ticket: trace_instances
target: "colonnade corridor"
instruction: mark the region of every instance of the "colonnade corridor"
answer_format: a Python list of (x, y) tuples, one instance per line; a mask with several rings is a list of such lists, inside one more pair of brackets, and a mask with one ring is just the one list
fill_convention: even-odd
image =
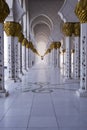
[(27, 71), (23, 77), (22, 75), (22, 82), (18, 82), (14, 83), (14, 82), (10, 80), (6, 80), (6, 81), (5, 85), (7, 90), (9, 90), (10, 95), (6, 98), (0, 98), (0, 130), (87, 130), (87, 98), (78, 97), (76, 94), (76, 90), (78, 90), (79, 86), (79, 82), (73, 82), (73, 80), (69, 81), (70, 82), (65, 82), (62, 73), (63, 71), (60, 67), (60, 69), (49, 66), (43, 62), (39, 63), (41, 64), (37, 64)]

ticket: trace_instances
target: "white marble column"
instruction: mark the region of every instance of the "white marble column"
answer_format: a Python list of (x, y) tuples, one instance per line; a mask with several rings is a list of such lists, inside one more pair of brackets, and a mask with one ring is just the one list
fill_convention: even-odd
[(80, 89), (79, 90), (80, 94), (79, 92), (80, 96), (87, 96), (87, 23), (83, 23), (82, 25), (81, 23), (81, 42), (80, 40), (81, 44), (81, 49), (80, 47), (81, 51), (80, 54), (81, 58), (80, 71)]
[(0, 1), (0, 93), (5, 93), (5, 96), (8, 96), (8, 91), (7, 93), (5, 89), (4, 78), (4, 28), (3, 24), (5, 20), (5, 19), (8, 15), (10, 12), (9, 8), (6, 2), (4, 1)]
[(27, 71), (26, 60), (26, 45), (28, 42), (26, 38), (25, 37), (22, 41), (22, 66), (24, 71)]
[(14, 60), (15, 64), (14, 71), (15, 74), (13, 75), (15, 75), (14, 80), (15, 82), (20, 81), (21, 81), (20, 74), (20, 68), (19, 63), (18, 59), (19, 61), (18, 48), (18, 43), (19, 45), (18, 41), (18, 37), (14, 37), (14, 44), (13, 42), (14, 46), (14, 49), (13, 47), (14, 51)]
[(20, 74), (21, 70), (20, 72), (21, 67), (21, 62), (20, 64), (21, 61), (20, 50), (21, 52), (20, 47), (21, 45), (18, 41), (18, 67), (19, 65), (18, 70), (19, 68), (18, 72), (19, 70), (19, 76), (21, 73)]
[(71, 22), (67, 22), (63, 24), (63, 28), (62, 29), (65, 36), (66, 52), (66, 61), (65, 68), (65, 72), (66, 76), (65, 74), (66, 80), (72, 79), (71, 78), (71, 44), (72, 40), (73, 28), (73, 23)]
[(51, 49), (49, 49), (48, 57), (49, 63), (48, 63), (50, 67), (51, 63)]
[(57, 52), (57, 65), (59, 69), (60, 67), (60, 49), (58, 47)]
[(26, 60), (26, 47), (24, 45), (24, 70), (27, 71)]
[[(23, 0), (23, 8), (25, 12), (25, 14), (23, 18), (23, 22), (22, 20), (23, 24), (23, 33), (26, 40), (27, 38), (27, 11), (26, 0)], [(27, 65), (26, 60), (27, 62), (26, 57), (26, 44), (23, 48), (23, 58), (24, 56), (23, 60), (24, 59), (23, 63), (24, 71), (27, 71)]]
[(33, 51), (32, 54), (32, 66), (36, 65), (35, 64), (35, 55), (36, 55)]
[(52, 64), (54, 68), (54, 47), (52, 50)]
[(22, 63), (23, 73), (25, 73), (27, 69), (26, 68), (26, 49), (25, 45), (22, 45)]
[(3, 25), (4, 24), (0, 23), (0, 93), (3, 92), (5, 92), (4, 79), (4, 38), (3, 29)]
[(30, 68), (29, 63), (30, 59), (29, 52), (30, 51), (28, 47), (28, 68)]
[(20, 68), (19, 66), (20, 70), (20, 74), (24, 75), (23, 72), (22, 68), (23, 70), (22, 65), (22, 42), (24, 38), (24, 37), (23, 33), (20, 33), (18, 37), (19, 45), (19, 64)]
[(86, 96), (87, 98), (87, 1), (85, 0), (83, 0), (83, 2), (80, 0), (77, 4), (76, 9), (75, 7), (75, 12), (78, 18), (79, 18), (81, 30), (80, 28), (81, 31), (80, 34), (80, 89), (76, 92), (80, 95), (78, 96)]
[(80, 77), (80, 24), (81, 23), (77, 22), (75, 23), (74, 24), (74, 39), (73, 40), (74, 44), (75, 48), (74, 46), (75, 50), (74, 48), (74, 55), (73, 53), (74, 57), (74, 62), (73, 62), (74, 64), (73, 69), (74, 73), (73, 77), (76, 79), (79, 79)]
[(63, 49), (62, 52), (63, 57), (63, 61), (62, 63), (64, 66), (65, 62), (65, 49)]
[(15, 76), (14, 77), (15, 73), (14, 64), (15, 64), (14, 57), (14, 37), (9, 36), (8, 38), (7, 36), (8, 49), (8, 68), (9, 78), (14, 80)]
[[(28, 71), (28, 64), (29, 60), (28, 62), (29, 58), (29, 49), (27, 45), (26, 46), (26, 68)], [(29, 44), (28, 42), (27, 44)]]
[(57, 49), (54, 49), (54, 67), (57, 67)]
[(71, 49), (71, 72), (72, 78), (76, 78), (74, 77), (75, 69), (75, 49), (73, 49), (75, 48)]
[(66, 78), (69, 79), (71, 78), (71, 37), (66, 37), (65, 42), (66, 40)]
[(8, 53), (9, 57), (8, 55), (9, 60), (8, 58), (9, 67), (8, 65), (9, 69), (9, 77), (15, 81), (15, 82), (19, 80), (21, 81), (21, 79), (19, 77), (19, 72), (18, 57), (18, 36), (21, 31), (21, 25), (19, 23), (13, 22), (7, 22), (5, 23), (4, 24), (4, 28), (6, 33), (8, 37)]
[(79, 37), (75, 37), (74, 39), (75, 47), (75, 51), (74, 55), (75, 53), (74, 60), (74, 77), (75, 79), (79, 79), (80, 77), (80, 38)]
[(32, 66), (31, 55), (32, 51), (29, 47), (29, 68), (33, 67)]
[(22, 44), (20, 44), (20, 74), (25, 75), (23, 74), (22, 65)]

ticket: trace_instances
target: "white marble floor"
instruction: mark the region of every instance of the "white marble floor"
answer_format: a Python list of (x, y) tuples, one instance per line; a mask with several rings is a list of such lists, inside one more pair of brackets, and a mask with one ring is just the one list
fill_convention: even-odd
[(27, 72), (26, 73), (22, 78), (23, 83), (15, 83), (12, 81), (6, 81), (6, 87), (9, 91), (10, 95), (6, 98), (4, 97), (0, 97), (0, 130), (87, 130), (87, 98), (81, 98), (76, 95), (76, 91), (79, 87), (79, 83), (77, 82), (72, 81), (64, 83), (64, 78), (61, 73), (57, 68), (55, 69), (51, 67), (48, 68), (47, 66), (43, 64), (39, 64)]

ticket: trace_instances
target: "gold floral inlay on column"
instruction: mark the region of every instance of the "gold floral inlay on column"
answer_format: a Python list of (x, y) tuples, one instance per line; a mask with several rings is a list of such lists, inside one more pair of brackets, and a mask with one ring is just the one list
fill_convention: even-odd
[(79, 19), (81, 23), (87, 23), (87, 0), (80, 0), (77, 4), (75, 9), (75, 13)]
[(0, 0), (0, 23), (3, 23), (4, 22), (6, 17), (7, 17), (10, 12), (9, 8), (6, 2), (4, 1), (6, 0)]
[(4, 29), (8, 37), (9, 36), (14, 36), (12, 37), (17, 36), (18, 37), (22, 29), (21, 25), (19, 23), (15, 22), (11, 22), (13, 21), (4, 23)]
[(74, 23), (70, 22), (67, 22), (63, 24), (62, 31), (65, 36), (72, 36), (73, 31)]

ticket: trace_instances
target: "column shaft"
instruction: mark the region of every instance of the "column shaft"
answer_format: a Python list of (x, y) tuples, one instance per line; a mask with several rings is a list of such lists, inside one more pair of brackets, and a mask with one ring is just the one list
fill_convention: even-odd
[(81, 68), (79, 69), (81, 69), (80, 73), (81, 77), (80, 84), (80, 89), (86, 91), (87, 91), (87, 24), (85, 23), (83, 24), (81, 24), (81, 66), (80, 64)]
[(22, 67), (22, 46), (20, 42), (20, 74), (24, 75), (23, 74)]
[(79, 37), (75, 37), (74, 41), (75, 39), (74, 43), (75, 41), (75, 52), (74, 55), (75, 53), (74, 60), (74, 77), (75, 79), (79, 79), (80, 75), (80, 41)]
[(66, 37), (66, 78), (69, 79), (71, 78), (71, 37)]
[(57, 67), (57, 49), (54, 49), (54, 67)]
[(3, 91), (4, 92), (5, 91), (4, 84), (4, 40), (3, 29), (3, 25), (4, 24), (0, 23), (0, 92)]

